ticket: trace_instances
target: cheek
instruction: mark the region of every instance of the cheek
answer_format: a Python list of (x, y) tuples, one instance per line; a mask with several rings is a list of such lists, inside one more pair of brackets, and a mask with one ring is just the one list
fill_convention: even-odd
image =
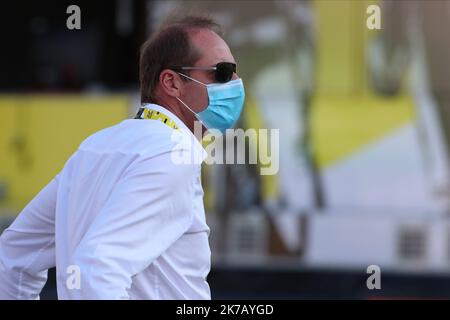
[(190, 97), (192, 108), (193, 108), (195, 112), (200, 112), (207, 108), (209, 102), (208, 99), (207, 91), (206, 87), (200, 87), (193, 90), (191, 92)]

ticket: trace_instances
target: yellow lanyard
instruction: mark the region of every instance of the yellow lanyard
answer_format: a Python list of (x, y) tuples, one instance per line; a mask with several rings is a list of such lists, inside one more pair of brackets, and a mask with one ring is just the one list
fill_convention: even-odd
[(143, 119), (158, 120), (162, 122), (168, 126), (176, 130), (180, 129), (179, 128), (176, 124), (170, 117), (159, 111), (147, 108), (140, 108), (135, 118), (136, 119)]

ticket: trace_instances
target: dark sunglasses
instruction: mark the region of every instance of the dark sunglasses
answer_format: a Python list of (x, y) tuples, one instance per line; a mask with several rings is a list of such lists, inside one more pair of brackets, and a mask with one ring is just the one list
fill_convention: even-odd
[(232, 74), (236, 72), (236, 65), (235, 63), (225, 62), (221, 62), (217, 64), (215, 65), (217, 66), (209, 67), (188, 67), (176, 66), (168, 68), (169, 69), (176, 71), (185, 70), (197, 70), (210, 71), (214, 71), (215, 75), (215, 80), (220, 83), (224, 83), (230, 81), (234, 75)]

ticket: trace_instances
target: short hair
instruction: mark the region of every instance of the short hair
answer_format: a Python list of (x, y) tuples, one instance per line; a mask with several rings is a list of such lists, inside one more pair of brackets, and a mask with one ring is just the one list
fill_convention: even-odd
[(201, 57), (201, 53), (192, 43), (188, 32), (197, 29), (208, 29), (220, 35), (222, 34), (221, 26), (211, 18), (205, 15), (188, 15), (186, 16), (170, 16), (162, 25), (141, 47), (140, 53), (139, 70), (141, 97), (141, 104), (150, 103), (156, 103), (155, 99), (154, 92), (159, 80), (160, 73), (165, 69), (172, 66), (190, 66), (195, 64)]

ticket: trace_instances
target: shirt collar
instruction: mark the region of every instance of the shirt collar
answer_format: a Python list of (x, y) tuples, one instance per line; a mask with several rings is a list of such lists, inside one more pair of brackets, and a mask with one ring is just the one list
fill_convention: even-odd
[(203, 155), (203, 158), (205, 158), (207, 153), (200, 142), (197, 139), (190, 129), (185, 125), (183, 121), (172, 112), (166, 108), (162, 106), (156, 104), (150, 103), (146, 103), (148, 104), (143, 105), (144, 108), (151, 109), (158, 111), (164, 114), (174, 121), (179, 128), (183, 131), (187, 132), (190, 136), (197, 148), (201, 148), (201, 151)]
[(169, 110), (162, 106), (155, 104), (148, 103), (148, 104), (143, 105), (142, 107), (153, 110), (158, 111), (164, 114), (174, 121), (178, 127), (183, 128), (183, 130), (187, 130), (190, 131), (181, 119), (180, 119), (173, 113)]

